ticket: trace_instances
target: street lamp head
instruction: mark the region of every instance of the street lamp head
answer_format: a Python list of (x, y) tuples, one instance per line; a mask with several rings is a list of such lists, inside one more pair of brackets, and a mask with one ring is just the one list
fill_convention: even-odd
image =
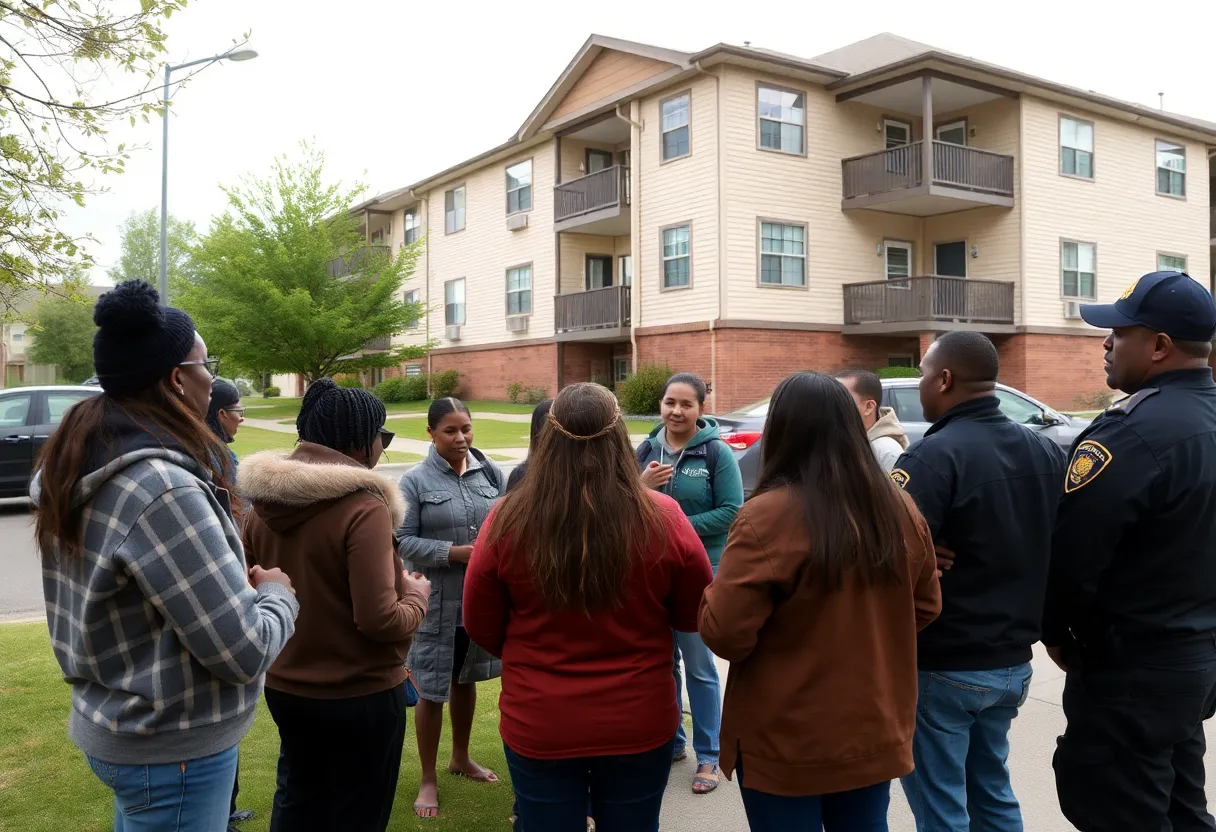
[(229, 52), (225, 57), (229, 60), (234, 61), (244, 61), (256, 58), (258, 54), (255, 50), (249, 49)]

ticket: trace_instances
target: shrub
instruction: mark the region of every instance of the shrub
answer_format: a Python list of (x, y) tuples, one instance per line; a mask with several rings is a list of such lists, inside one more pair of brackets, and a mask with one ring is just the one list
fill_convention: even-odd
[(448, 370), (442, 372), (431, 374), (431, 388), (432, 396), (437, 399), (454, 396), (459, 380), (459, 373), (454, 370)]
[(627, 414), (642, 416), (654, 415), (660, 413), (660, 405), (666, 382), (674, 374), (668, 365), (647, 364), (639, 366), (637, 372), (616, 385), (617, 395), (622, 408)]
[(271, 385), (269, 385), (264, 388), (263, 393), (263, 398), (276, 398), (281, 396), (281, 391), (279, 387)]
[(249, 382), (244, 379), (236, 379), (235, 385), (241, 398), (248, 397), (253, 394), (253, 390)]
[(507, 387), (506, 393), (508, 401), (513, 404), (518, 404), (525, 391), (525, 386), (518, 382), (512, 382)]
[(363, 389), (363, 385), (361, 379), (357, 376), (352, 376), (348, 375), (335, 378), (335, 381), (339, 387), (349, 389)]
[(402, 401), (409, 402), (426, 400), (428, 396), (427, 384), (428, 378), (424, 373), (419, 375), (407, 376), (402, 379), (403, 383), (403, 397)]
[(547, 390), (542, 387), (532, 387), (525, 390), (525, 399), (527, 404), (536, 405), (548, 398)]
[(918, 369), (912, 367), (892, 366), (878, 368), (874, 373), (880, 378), (917, 378), (920, 374)]
[(403, 403), (407, 401), (405, 379), (401, 377), (387, 379), (376, 385), (372, 393), (383, 402), (388, 403)]

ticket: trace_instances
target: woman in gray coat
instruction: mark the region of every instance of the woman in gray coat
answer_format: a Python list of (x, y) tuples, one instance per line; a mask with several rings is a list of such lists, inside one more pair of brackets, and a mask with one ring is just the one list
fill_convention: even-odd
[(428, 431), (434, 444), (426, 461), (407, 472), (399, 482), (407, 505), (405, 520), (397, 535), (398, 550), (409, 570), (421, 572), (432, 584), (427, 616), (418, 629), (407, 661), (419, 693), (416, 722), (422, 777), (413, 812), (422, 819), (438, 816), (437, 758), (444, 702), (450, 702), (453, 746), (448, 772), (492, 784), (499, 778), (469, 758), (469, 742), (476, 701), (476, 683), (501, 676), (501, 662), (470, 642), (463, 626), (462, 605), (464, 575), (477, 533), (505, 484), (501, 470), (473, 446), (473, 427), (468, 408), (456, 398), (443, 398), (433, 402), (428, 413)]

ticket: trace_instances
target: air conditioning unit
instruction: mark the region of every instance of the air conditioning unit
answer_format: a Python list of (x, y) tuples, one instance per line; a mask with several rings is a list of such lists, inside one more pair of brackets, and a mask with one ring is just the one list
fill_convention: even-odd
[(529, 213), (517, 213), (507, 217), (507, 226), (509, 230), (514, 231), (520, 230), (528, 227)]
[(1063, 316), (1067, 319), (1081, 319), (1080, 308), (1080, 301), (1065, 301), (1063, 305)]
[(523, 332), (527, 332), (529, 327), (530, 316), (524, 315), (519, 315), (506, 318), (506, 328), (508, 332), (518, 333)]
[(445, 327), (445, 338), (450, 341), (458, 341), (461, 337), (461, 326), (457, 325)]

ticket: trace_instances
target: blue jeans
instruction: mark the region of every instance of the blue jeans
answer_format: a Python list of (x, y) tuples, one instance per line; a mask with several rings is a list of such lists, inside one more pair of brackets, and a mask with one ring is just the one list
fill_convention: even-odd
[(683, 688), (679, 663), (682, 656), (687, 677), (688, 696), (693, 720), (693, 748), (699, 765), (717, 765), (719, 761), (719, 737), (721, 725), (721, 691), (719, 677), (713, 655), (697, 633), (688, 633), (675, 631), (674, 673), (677, 697), (681, 718), (673, 746), (677, 753), (686, 746), (686, 735), (683, 720)]
[(1013, 793), (1007, 763), (1009, 751), (1008, 734), (1012, 720), (1028, 695), (1032, 671), (1028, 663), (999, 670), (956, 672), (919, 672), (917, 726), (914, 741), (915, 771), (903, 779), (903, 786), (917, 823), (918, 832), (1023, 832), (1019, 803)]
[(886, 781), (870, 786), (844, 792), (810, 796), (787, 796), (775, 795), (746, 788), (742, 754), (736, 765), (742, 797), (751, 832), (887, 832), (890, 782)]
[(671, 767), (671, 741), (639, 754), (542, 760), (520, 756), (504, 743), (505, 753), (516, 797), (519, 825), (525, 832), (563, 832), (585, 829), (588, 791), (591, 798), (591, 816), (595, 819), (597, 832), (657, 832), (662, 801)]
[(86, 758), (90, 767), (99, 780), (114, 792), (114, 832), (224, 832), (228, 826), (229, 808), (236, 772), (238, 753), (235, 747), (205, 758), (159, 765), (125, 765), (109, 763), (90, 756)]

